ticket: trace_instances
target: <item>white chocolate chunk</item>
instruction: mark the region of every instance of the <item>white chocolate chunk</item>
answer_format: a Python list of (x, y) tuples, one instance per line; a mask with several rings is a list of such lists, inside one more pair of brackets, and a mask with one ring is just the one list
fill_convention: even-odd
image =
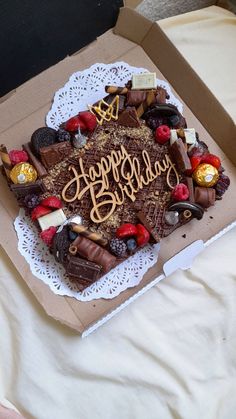
[(195, 144), (197, 140), (196, 137), (196, 133), (194, 128), (186, 128), (188, 129), (184, 129), (185, 139), (187, 144), (191, 145)]
[(175, 129), (171, 129), (170, 132), (170, 145), (172, 145), (178, 138), (177, 131)]
[(156, 88), (157, 83), (156, 82), (156, 74), (155, 72), (153, 73), (146, 73), (136, 74), (132, 75), (132, 89), (152, 89)]
[(64, 223), (66, 221), (66, 217), (62, 209), (58, 209), (58, 210), (52, 212), (39, 218), (38, 217), (38, 221), (42, 231), (47, 229), (52, 226), (57, 227)]

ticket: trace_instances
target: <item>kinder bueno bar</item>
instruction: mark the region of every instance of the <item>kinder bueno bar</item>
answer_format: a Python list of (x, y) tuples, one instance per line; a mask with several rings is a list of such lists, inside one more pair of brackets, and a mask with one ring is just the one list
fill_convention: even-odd
[(101, 266), (93, 262), (79, 258), (80, 257), (70, 255), (69, 258), (68, 264), (66, 266), (66, 272), (69, 277), (73, 280), (75, 280), (81, 285), (80, 289), (83, 289), (90, 285), (98, 279), (100, 275), (102, 270)]

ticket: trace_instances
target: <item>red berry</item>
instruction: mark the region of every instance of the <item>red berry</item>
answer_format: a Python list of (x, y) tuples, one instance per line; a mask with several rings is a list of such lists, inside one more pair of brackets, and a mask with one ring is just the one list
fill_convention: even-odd
[(81, 131), (85, 131), (86, 130), (86, 126), (85, 124), (79, 116), (78, 115), (71, 118), (65, 123), (65, 127), (64, 127), (66, 131), (73, 132), (77, 132), (79, 127)]
[(202, 157), (200, 156), (194, 156), (190, 157), (190, 160), (192, 168), (188, 170), (185, 171), (185, 173), (187, 176), (191, 176), (194, 171), (197, 167), (202, 161)]
[(44, 242), (45, 243), (49, 246), (53, 245), (52, 244), (53, 238), (56, 233), (57, 230), (56, 227), (52, 226), (45, 230), (40, 233), (40, 237)]
[(208, 155), (203, 155), (202, 160), (201, 158), (201, 163), (205, 163), (210, 164), (216, 168), (217, 169), (219, 169), (221, 165), (221, 162), (218, 156), (211, 154), (206, 154)]
[(141, 247), (145, 246), (149, 241), (150, 239), (150, 234), (146, 228), (141, 224), (137, 224), (136, 227), (137, 231), (137, 235), (136, 238), (138, 246)]
[(97, 124), (96, 116), (91, 112), (89, 111), (84, 111), (79, 113), (79, 117), (85, 125), (87, 130), (89, 131), (93, 131), (96, 128)]
[(28, 153), (23, 150), (12, 150), (9, 152), (9, 156), (12, 164), (15, 165), (22, 162), (27, 162), (28, 160)]
[(128, 223), (121, 225), (116, 231), (116, 235), (118, 238), (122, 238), (129, 237), (137, 235), (137, 229), (135, 225), (130, 223)]
[(41, 205), (37, 205), (39, 206), (36, 206), (33, 210), (31, 214), (31, 218), (33, 222), (34, 221), (40, 217), (41, 217), (51, 212), (51, 209), (49, 208), (47, 208)]
[(181, 183), (177, 185), (176, 185), (174, 189), (172, 191), (171, 196), (174, 201), (184, 201), (188, 199), (189, 197), (189, 192), (188, 188), (185, 184)]
[(170, 128), (166, 125), (160, 125), (160, 126), (156, 128), (155, 135), (156, 141), (160, 144), (165, 144), (170, 138)]
[(49, 196), (41, 201), (40, 204), (41, 205), (45, 207), (47, 207), (57, 209), (62, 208), (62, 203), (60, 199), (55, 196)]

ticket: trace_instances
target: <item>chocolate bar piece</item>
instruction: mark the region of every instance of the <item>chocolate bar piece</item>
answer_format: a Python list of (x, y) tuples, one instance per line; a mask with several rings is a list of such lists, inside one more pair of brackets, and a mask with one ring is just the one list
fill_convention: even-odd
[(69, 277), (72, 278), (80, 283), (85, 288), (90, 285), (98, 279), (100, 275), (102, 270), (101, 266), (93, 262), (86, 260), (80, 258), (76, 256), (69, 256), (69, 260), (67, 265), (66, 268), (66, 272)]
[(72, 243), (69, 249), (77, 247), (77, 253), (78, 253), (83, 257), (88, 260), (102, 266), (104, 272), (108, 272), (110, 270), (115, 266), (116, 262), (116, 257), (111, 254), (106, 250), (91, 240), (79, 235)]
[(179, 138), (170, 146), (169, 151), (173, 161), (174, 163), (175, 161), (178, 171), (182, 173), (186, 171), (187, 170), (191, 170), (192, 166), (184, 145), (183, 141)]
[(138, 118), (139, 117), (141, 117), (151, 104), (153, 104), (156, 100), (156, 98), (153, 90), (151, 90), (147, 93), (145, 101), (142, 102), (137, 109)]
[(69, 156), (73, 149), (73, 148), (69, 141), (64, 141), (64, 142), (53, 144), (49, 146), (43, 147), (40, 150), (40, 154), (43, 165), (47, 168), (50, 168), (54, 166), (58, 163), (65, 159), (68, 155)]
[(195, 199), (196, 203), (201, 205), (204, 208), (208, 208), (213, 205), (214, 205), (216, 197), (216, 192), (214, 188), (204, 187), (196, 187), (195, 190)]
[(148, 221), (146, 216), (144, 212), (143, 211), (139, 211), (137, 214), (137, 216), (141, 223), (148, 231), (154, 240), (154, 241), (158, 243), (160, 241), (160, 237), (156, 230), (154, 226), (153, 227), (149, 221)]
[(131, 127), (135, 128), (140, 126), (140, 122), (135, 107), (128, 107), (121, 113), (118, 119), (118, 124), (124, 126)]
[(191, 202), (195, 202), (194, 186), (193, 183), (192, 177), (187, 176), (186, 179), (186, 184), (188, 188), (189, 192), (189, 201)]
[(30, 142), (23, 145), (23, 148), (27, 153), (28, 154), (30, 163), (33, 165), (36, 170), (38, 174), (38, 177), (42, 177), (47, 176), (47, 171), (40, 161), (39, 160), (33, 153), (31, 149), (31, 144)]
[(45, 192), (46, 192), (46, 188), (44, 184), (41, 180), (36, 180), (38, 181), (24, 184), (11, 184), (10, 187), (12, 191), (15, 195), (17, 199), (20, 199), (25, 197), (26, 195), (31, 194), (41, 194)]
[(147, 94), (147, 93), (148, 92), (139, 90), (133, 91), (132, 90), (127, 92), (127, 98), (126, 105), (129, 106), (135, 106), (135, 107), (139, 105), (146, 100)]

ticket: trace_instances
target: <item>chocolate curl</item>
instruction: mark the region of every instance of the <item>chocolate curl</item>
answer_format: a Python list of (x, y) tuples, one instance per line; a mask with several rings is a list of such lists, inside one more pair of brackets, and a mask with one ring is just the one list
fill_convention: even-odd
[(83, 225), (73, 224), (72, 222), (71, 226), (71, 230), (82, 235), (83, 236), (93, 241), (102, 246), (106, 246), (108, 242), (108, 240), (102, 237), (101, 234), (95, 232), (89, 231), (87, 227)]
[(23, 145), (23, 148), (27, 153), (29, 157), (30, 163), (33, 165), (36, 170), (38, 174), (38, 177), (41, 178), (47, 176), (47, 174), (48, 174), (46, 169), (38, 159), (32, 152), (30, 147), (30, 143), (27, 143)]
[(155, 98), (154, 90), (153, 92), (152, 90), (147, 93), (146, 99), (142, 104), (141, 103), (137, 109), (137, 114), (139, 118), (143, 115), (143, 113), (147, 110), (150, 105), (156, 101), (156, 96)]
[(7, 179), (10, 180), (10, 172), (13, 166), (12, 167), (11, 161), (6, 147), (3, 143), (1, 146), (0, 144), (0, 155), (2, 162), (4, 170), (6, 174)]
[(123, 95), (127, 94), (128, 90), (128, 88), (124, 87), (120, 87), (107, 85), (106, 87), (105, 85), (105, 90), (107, 93), (114, 94)]

